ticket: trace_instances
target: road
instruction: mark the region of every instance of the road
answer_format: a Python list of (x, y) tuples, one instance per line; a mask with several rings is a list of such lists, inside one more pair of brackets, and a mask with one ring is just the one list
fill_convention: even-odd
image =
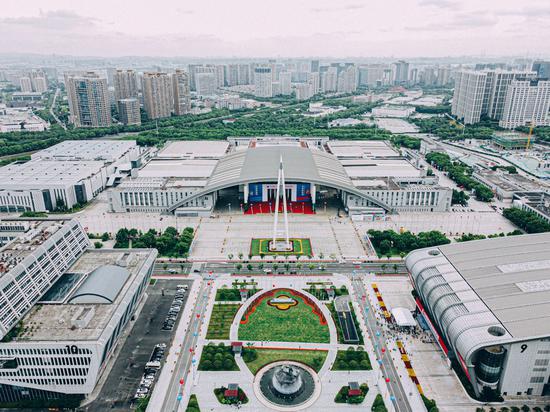
[(65, 130), (67, 130), (67, 129), (66, 125), (62, 122), (60, 120), (56, 115), (54, 111), (54, 109), (57, 97), (58, 97), (60, 90), (61, 89), (57, 88), (56, 89), (49, 111), (52, 116), (61, 127)]
[[(397, 412), (413, 412), (413, 411), (401, 382), (401, 379), (392, 361), (391, 356), (388, 352), (384, 353), (381, 350), (384, 345), (375, 345), (374, 349), (378, 359), (382, 359), (380, 366), (383, 376), (390, 379), (387, 383), (391, 395), (395, 397), (393, 403), (394, 407)], [(378, 325), (368, 298), (362, 299), (362, 296), (367, 296), (367, 292), (362, 281), (353, 276), (351, 278), (353, 289), (357, 297), (357, 301), (365, 318), (368, 331), (373, 340), (374, 340), (378, 331), (383, 338), (383, 332)]]
[[(177, 396), (182, 393), (182, 386), (179, 379), (183, 378), (185, 383), (189, 378), (189, 374), (193, 366), (192, 361), (194, 354), (190, 349), (195, 349), (200, 335), (199, 330), (205, 314), (208, 303), (208, 299), (212, 289), (212, 282), (201, 281), (197, 302), (191, 314), (191, 318), (188, 330), (185, 336), (177, 362), (171, 377), (170, 382), (163, 401), (161, 411), (166, 412), (176, 412), (187, 405), (180, 405), (181, 401)], [(193, 372), (191, 379), (195, 376)]]
[[(405, 275), (407, 271), (402, 261), (391, 261), (387, 263), (364, 263), (356, 264), (352, 262), (341, 263), (333, 262), (313, 262), (303, 261), (301, 270), (297, 271), (295, 264), (290, 263), (290, 271), (294, 271), (304, 274), (313, 273), (318, 274), (323, 272), (327, 274), (336, 273), (350, 273), (355, 270), (365, 271), (369, 272), (394, 274), (396, 271), (393, 265), (397, 265), (397, 273)], [(192, 263), (170, 262), (156, 262), (154, 270), (154, 274), (188, 274), (191, 269)], [(203, 271), (207, 272), (211, 271), (221, 273), (236, 273), (236, 262), (208, 262), (203, 267)], [(252, 262), (253, 270), (249, 273), (246, 267), (247, 263), (242, 263), (243, 267), (240, 272), (241, 275), (256, 274), (261, 271), (258, 267), (259, 263), (264, 263), (264, 269), (271, 268), (273, 263), (261, 262)], [(284, 263), (278, 262), (278, 272), (285, 272)], [(309, 264), (314, 264), (315, 268), (311, 271), (308, 267)], [(321, 264), (324, 270), (318, 269)]]

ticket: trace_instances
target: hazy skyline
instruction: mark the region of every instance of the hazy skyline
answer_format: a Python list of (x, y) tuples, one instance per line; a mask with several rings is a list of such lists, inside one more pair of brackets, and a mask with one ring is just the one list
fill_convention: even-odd
[(64, 54), (85, 56), (167, 56), (220, 57), (384, 56), (407, 57), (421, 56), (434, 57), (468, 55), (516, 55), (528, 57), (550, 56), (550, 2), (546, 0), (486, 0), (482, 2), (475, 0), (395, 0), (377, 1), (355, 0), (329, 1), (325, 0), (305, 1), (282, 0), (267, 3), (249, 0), (185, 2), (172, 0), (158, 0), (154, 2), (99, 0), (80, 2), (69, 0), (28, 1), (3, 0), (0, 12), (0, 53), (19, 53)]

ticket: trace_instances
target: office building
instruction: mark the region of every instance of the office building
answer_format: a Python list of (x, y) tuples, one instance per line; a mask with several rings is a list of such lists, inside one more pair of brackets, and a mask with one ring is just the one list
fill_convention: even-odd
[(113, 75), (113, 80), (115, 91), (115, 102), (123, 99), (138, 99), (138, 91), (137, 76), (135, 70), (116, 70)]
[(173, 93), (174, 103), (174, 113), (177, 115), (183, 115), (189, 113), (191, 109), (190, 89), (189, 82), (189, 74), (182, 70), (177, 70), (172, 76)]
[(473, 124), (479, 122), (483, 114), (498, 121), (502, 118), (508, 87), (513, 80), (520, 79), (530, 79), (534, 77), (535, 72), (506, 71), (498, 69), (496, 70), (483, 70), (479, 71), (471, 70), (461, 70), (456, 72), (455, 81), (455, 86), (452, 104), (452, 114), (463, 120), (464, 124)]
[(505, 237), (458, 243), (416, 250), (410, 253), (405, 260), (414, 288), (418, 308), (427, 321), (443, 352), (461, 368), (476, 394), (480, 395), (486, 387), (495, 390), (505, 396), (533, 396), (546, 395), (550, 381), (550, 292), (548, 271), (550, 259), (550, 233)]
[(111, 110), (107, 82), (106, 78), (101, 77), (92, 71), (81, 75), (65, 74), (65, 83), (69, 105), (70, 113), (70, 121), (77, 127), (106, 127), (111, 125)]
[(104, 372), (121, 336), (140, 302), (150, 278), (157, 253), (155, 249), (93, 249), (85, 231), (76, 219), (55, 221), (27, 221), (28, 229), (0, 249), (0, 289), (4, 291), (0, 296), (0, 338), (4, 338), (0, 345), (2, 364), (0, 371), (0, 402), (15, 402), (26, 400), (45, 400), (77, 395), (85, 396), (91, 394)]
[(117, 105), (118, 111), (119, 121), (126, 125), (141, 125), (141, 120), (140, 105), (138, 99), (135, 98), (119, 99)]
[(520, 126), (532, 125), (533, 126), (550, 126), (550, 80), (513, 80), (508, 87), (502, 116), (499, 122), (499, 126), (507, 129), (514, 129)]
[(173, 90), (171, 78), (167, 73), (161, 72), (145, 72), (143, 78), (143, 91), (144, 107), (149, 119), (154, 119), (170, 117), (174, 103), (173, 98)]
[(255, 67), (255, 84), (254, 82), (255, 89), (255, 96), (259, 97), (268, 98), (272, 97), (272, 72), (271, 67)]

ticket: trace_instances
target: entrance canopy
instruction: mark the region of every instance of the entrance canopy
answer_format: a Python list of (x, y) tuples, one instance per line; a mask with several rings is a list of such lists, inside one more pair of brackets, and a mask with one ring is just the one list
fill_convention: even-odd
[(410, 310), (402, 307), (398, 307), (391, 310), (393, 316), (395, 320), (397, 325), (403, 327), (415, 327), (417, 324)]
[(290, 182), (307, 182), (342, 190), (367, 199), (373, 203), (389, 211), (391, 210), (388, 205), (356, 188), (353, 184), (342, 165), (335, 156), (320, 150), (297, 146), (267, 146), (258, 147), (232, 153), (219, 160), (212, 174), (204, 188), (177, 202), (168, 209), (173, 211), (187, 202), (197, 197), (223, 189), (244, 184), (259, 182), (277, 182), (279, 165), (281, 157), (284, 165), (285, 181)]

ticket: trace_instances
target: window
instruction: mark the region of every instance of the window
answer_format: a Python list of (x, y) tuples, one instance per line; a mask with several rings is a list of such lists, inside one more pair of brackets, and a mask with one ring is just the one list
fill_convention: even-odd
[(535, 360), (535, 366), (548, 366), (550, 361), (549, 359), (539, 359)]
[(530, 382), (531, 383), (543, 383), (544, 381), (544, 377), (534, 376), (536, 377), (531, 377)]

